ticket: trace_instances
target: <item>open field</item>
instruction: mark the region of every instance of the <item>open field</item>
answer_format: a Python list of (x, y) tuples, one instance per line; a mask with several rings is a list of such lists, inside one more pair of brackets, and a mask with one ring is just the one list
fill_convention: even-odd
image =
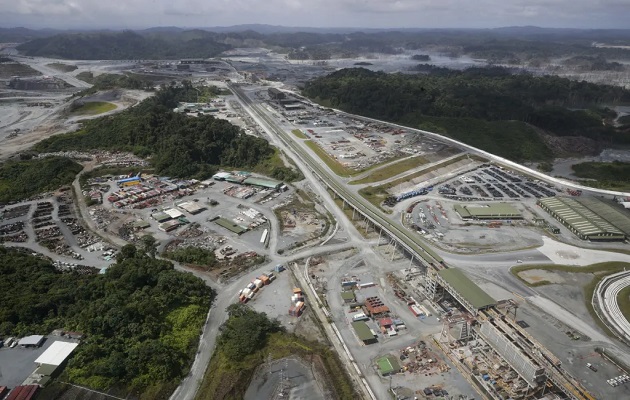
[(379, 169), (362, 179), (351, 181), (350, 184), (361, 184), (378, 182), (395, 176), (409, 170), (428, 163), (428, 160), (423, 157), (420, 156), (416, 157), (408, 158), (391, 164)]
[(298, 129), (295, 129), (291, 131), (295, 136), (301, 139), (307, 139), (307, 137), (302, 131)]
[(109, 102), (88, 102), (73, 111), (72, 110), (72, 114), (77, 115), (96, 115), (108, 112), (116, 109), (118, 107), (114, 104)]
[(50, 63), (52, 64), (47, 64), (47, 67), (53, 68), (59, 71), (64, 72), (71, 72), (79, 68), (75, 65), (71, 65), (62, 63)]
[[(602, 330), (611, 337), (616, 337), (605, 324), (600, 319), (595, 312), (591, 303), (594, 291), (597, 285), (605, 276), (625, 270), (629, 268), (630, 264), (621, 262), (605, 262), (586, 266), (548, 265), (526, 265), (513, 267), (510, 271), (513, 275), (529, 286), (543, 286), (553, 284), (548, 280), (540, 280), (534, 283), (530, 282), (526, 277), (521, 274), (527, 271), (537, 270), (555, 272), (576, 273), (593, 274), (592, 280), (583, 287), (584, 298), (586, 307), (589, 313), (593, 319)], [(620, 292), (618, 300), (620, 307), (627, 319), (630, 314), (630, 298), (628, 297), (630, 290), (627, 288)]]
[(467, 154), (462, 154), (461, 156), (448, 160), (443, 163), (439, 163), (430, 167), (402, 177), (379, 187), (387, 190), (395, 187), (406, 182), (411, 181), (417, 178), (445, 167), (467, 158)]

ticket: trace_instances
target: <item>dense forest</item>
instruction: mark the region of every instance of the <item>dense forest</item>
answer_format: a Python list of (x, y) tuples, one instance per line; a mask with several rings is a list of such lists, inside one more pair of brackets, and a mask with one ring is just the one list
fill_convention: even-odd
[(586, 162), (577, 164), (572, 166), (575, 176), (582, 178), (596, 180), (599, 187), (622, 190), (630, 190), (630, 163), (626, 162), (615, 161), (613, 162)]
[(70, 159), (61, 157), (47, 157), (47, 158), (18, 161), (10, 161), (0, 164), (0, 203), (5, 203), (28, 198), (40, 193), (57, 189), (61, 186), (71, 183), (75, 177), (82, 169), (80, 165)]
[(169, 262), (157, 260), (128, 245), (121, 250), (116, 262), (103, 275), (86, 275), (59, 272), (47, 261), (18, 250), (0, 247), (0, 272), (3, 278), (0, 282), (0, 335), (48, 334), (56, 328), (82, 332), (87, 336), (75, 351), (64, 373), (70, 382), (102, 390), (114, 386), (127, 393), (142, 393), (142, 399), (166, 398), (187, 373), (193, 360), (202, 326), (215, 293), (199, 279), (190, 274), (175, 271)]
[[(34, 149), (43, 152), (67, 150), (79, 150), (98, 149), (131, 151), (140, 156), (150, 156), (157, 173), (168, 176), (205, 178), (214, 173), (219, 166), (256, 169), (259, 165), (264, 164), (275, 155), (274, 150), (266, 140), (245, 134), (241, 129), (224, 120), (205, 115), (190, 117), (172, 111), (180, 101), (195, 101), (199, 92), (185, 81), (182, 86), (165, 86), (152, 97), (120, 113), (84, 122), (80, 131), (51, 137), (37, 144)], [(270, 170), (265, 172), (272, 176), (291, 176), (291, 170), (280, 165), (270, 165)]]
[(203, 58), (213, 57), (232, 47), (226, 44), (216, 42), (210, 37), (195, 37), (191, 38), (173, 35), (172, 40), (144, 36), (131, 31), (125, 31), (116, 33), (85, 33), (63, 34), (42, 38), (38, 38), (18, 46), (18, 50), (29, 56), (87, 60), (111, 59), (116, 60)]
[[(528, 74), (513, 74), (503, 68), (472, 68), (462, 71), (432, 68), (426, 73), (413, 75), (376, 72), (358, 68), (341, 70), (309, 82), (304, 89), (304, 94), (321, 104), (370, 117), (403, 123), (409, 126), (438, 131), (491, 152), (519, 161), (548, 159), (551, 152), (533, 128), (558, 136), (581, 136), (609, 145), (630, 145), (630, 133), (618, 130), (606, 122), (615, 115), (605, 106), (630, 100), (630, 91), (618, 87), (579, 82), (553, 76), (536, 77)], [(503, 121), (503, 126), (495, 127), (497, 121)]]

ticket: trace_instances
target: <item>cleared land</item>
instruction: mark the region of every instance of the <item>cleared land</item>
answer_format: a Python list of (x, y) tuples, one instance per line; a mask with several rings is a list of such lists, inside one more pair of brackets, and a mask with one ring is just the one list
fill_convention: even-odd
[(38, 76), (42, 74), (40, 72), (27, 65), (22, 64), (18, 63), (0, 63), (0, 79), (6, 79), (10, 78), (14, 76), (24, 77), (29, 76)]
[(307, 139), (307, 137), (302, 131), (298, 129), (295, 129), (291, 131), (295, 136), (301, 139)]
[(418, 156), (399, 161), (386, 166), (375, 171), (366, 177), (359, 180), (348, 182), (351, 184), (361, 184), (379, 182), (383, 180), (388, 179), (412, 169), (428, 163), (428, 159)]
[(52, 64), (47, 64), (48, 67), (53, 68), (59, 71), (64, 72), (71, 72), (79, 68), (75, 65), (71, 65), (62, 63), (50, 63)]
[[(630, 268), (630, 263), (618, 262), (604, 262), (586, 266), (548, 265), (524, 265), (511, 268), (510, 272), (520, 280), (529, 286), (542, 286), (552, 284), (549, 280), (540, 280), (534, 283), (530, 283), (525, 275), (520, 275), (525, 272), (534, 270), (539, 271), (593, 274), (593, 278), (588, 284), (583, 287), (584, 296), (586, 308), (593, 319), (603, 331), (611, 337), (616, 337), (605, 324), (600, 319), (595, 312), (591, 303), (594, 291), (597, 285), (604, 277)], [(626, 318), (630, 317), (630, 290), (627, 288), (620, 292), (618, 299), (619, 306)]]
[(116, 109), (118, 107), (114, 104), (109, 102), (88, 102), (74, 110), (72, 112), (73, 115), (96, 115), (111, 111)]

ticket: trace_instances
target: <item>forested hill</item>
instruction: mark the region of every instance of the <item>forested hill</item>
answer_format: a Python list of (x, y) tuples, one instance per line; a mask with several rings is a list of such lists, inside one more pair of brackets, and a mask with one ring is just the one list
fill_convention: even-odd
[[(367, 116), (440, 132), (499, 155), (519, 161), (548, 159), (552, 149), (545, 145), (532, 127), (557, 136), (581, 136), (609, 145), (630, 143), (630, 132), (617, 129), (605, 121), (615, 114), (604, 107), (617, 103), (630, 102), (630, 91), (618, 87), (579, 82), (553, 76), (535, 77), (528, 74), (512, 74), (503, 68), (472, 68), (462, 71), (455, 71), (442, 68), (431, 68), (427, 74), (389, 74), (356, 68), (341, 70), (309, 82), (303, 91), (305, 95), (324, 105)], [(500, 121), (513, 121), (508, 124)]]
[(207, 32), (203, 35), (194, 35), (174, 34), (168, 40), (160, 37), (145, 36), (129, 31), (115, 33), (69, 33), (36, 39), (18, 46), (18, 50), (29, 56), (34, 56), (86, 60), (110, 59), (114, 60), (127, 59), (169, 59), (192, 58), (206, 58), (213, 57), (232, 47), (229, 45), (215, 41), (212, 33)]
[[(159, 174), (171, 176), (204, 178), (215, 172), (219, 166), (227, 166), (253, 169), (267, 162), (274, 154), (274, 150), (264, 139), (245, 134), (240, 128), (224, 120), (207, 115), (192, 117), (173, 112), (179, 101), (194, 101), (197, 97), (197, 90), (191, 86), (189, 82), (184, 82), (183, 86), (168, 86), (157, 91), (156, 95), (123, 112), (85, 122), (80, 131), (51, 137), (34, 146), (36, 151), (49, 152), (68, 150), (102, 149), (131, 151), (140, 156), (151, 156), (152, 163)], [(274, 166), (268, 171), (263, 171), (279, 179), (287, 180), (292, 170), (281, 166)]]
[[(118, 397), (148, 399), (166, 399), (189, 370), (195, 355), (201, 330), (215, 293), (200, 279), (188, 273), (177, 272), (169, 262), (153, 259), (129, 244), (123, 248), (117, 258), (117, 263), (109, 267), (105, 274), (89, 275), (58, 272), (49, 262), (32, 256), (29, 251), (0, 247), (0, 299), (0, 336), (48, 335), (54, 328), (82, 332), (87, 336), (74, 352), (64, 372), (64, 381), (100, 390), (113, 390)], [(58, 398), (49, 392), (42, 394), (39, 398)]]

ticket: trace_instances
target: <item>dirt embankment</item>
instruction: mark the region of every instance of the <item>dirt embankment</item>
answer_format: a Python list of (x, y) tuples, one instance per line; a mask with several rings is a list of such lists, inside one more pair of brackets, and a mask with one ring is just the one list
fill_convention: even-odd
[(539, 131), (538, 133), (547, 146), (552, 150), (555, 157), (562, 158), (581, 156), (593, 156), (599, 154), (602, 149), (602, 145), (596, 141), (592, 139), (580, 136), (555, 136)]

